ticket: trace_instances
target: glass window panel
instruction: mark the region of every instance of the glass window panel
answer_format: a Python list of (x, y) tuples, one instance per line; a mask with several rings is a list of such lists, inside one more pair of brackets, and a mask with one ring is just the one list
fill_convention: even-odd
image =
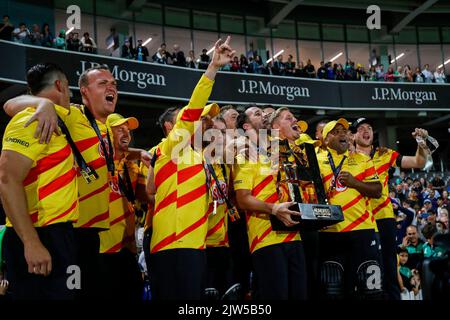
[(445, 66), (444, 64), (445, 72), (448, 75), (450, 75), (450, 45), (443, 45), (444, 54), (444, 58)]
[(397, 43), (410, 44), (417, 43), (417, 36), (416, 29), (413, 27), (405, 27), (405, 28), (401, 30), (401, 31), (398, 35), (394, 36), (396, 44)]
[(365, 26), (361, 26), (347, 25), (347, 40), (350, 41), (355, 41), (368, 42), (368, 34), (367, 30), (368, 30)]
[(445, 43), (450, 43), (450, 27), (442, 27), (441, 29), (443, 41)]
[(419, 38), (419, 42), (424, 43), (438, 43), (440, 42), (439, 37), (439, 28), (437, 27), (420, 27), (418, 28)]
[(276, 29), (273, 29), (272, 34), (273, 38), (274, 37), (290, 38), (295, 39), (296, 37), (295, 25), (294, 21), (284, 21), (278, 25)]
[(193, 28), (196, 29), (217, 30), (217, 14), (213, 13), (194, 11), (193, 14)]
[(165, 29), (165, 41), (167, 46), (167, 50), (172, 54), (174, 52), (173, 45), (177, 44), (180, 46), (180, 50), (183, 51), (184, 55), (187, 56), (189, 52), (192, 48), (191, 33), (190, 29), (167, 27)]
[(221, 32), (242, 33), (244, 33), (244, 21), (242, 17), (237, 16), (227, 15), (221, 14), (220, 16)]
[(369, 44), (365, 43), (347, 43), (348, 54), (348, 58), (352, 61), (355, 62), (355, 66), (358, 64), (360, 64), (366, 68), (366, 69), (370, 66), (369, 61), (369, 55), (370, 53)]
[(260, 55), (263, 61), (266, 61), (269, 57), (271, 49), (270, 43), (270, 39), (263, 37), (248, 36), (247, 39), (247, 57), (252, 55), (253, 52), (256, 52), (256, 54)]
[(136, 37), (134, 45), (135, 48), (138, 40), (143, 40), (144, 43), (148, 38), (153, 38), (150, 42), (146, 44), (147, 50), (148, 48), (149, 54), (148, 61), (152, 61), (151, 57), (155, 54), (160, 46), (163, 42), (162, 33), (162, 27), (157, 25), (153, 25), (138, 23), (135, 24), (136, 32)]
[[(370, 53), (369, 58), (370, 60), (373, 56), (377, 58), (376, 63), (385, 65), (384, 66), (386, 72), (388, 67), (392, 63), (394, 68), (395, 66), (395, 59), (396, 55), (394, 53), (394, 48), (392, 44), (372, 44), (372, 52), (375, 51), (373, 52), (375, 53)], [(399, 65), (402, 65), (402, 61), (404, 57), (405, 56), (403, 56), (398, 59)], [(397, 57), (401, 52), (397, 51), (397, 53), (396, 51)], [(389, 60), (389, 56), (391, 60), (390, 62)]]
[(135, 20), (138, 22), (145, 22), (153, 24), (162, 24), (162, 11), (161, 7), (151, 6), (147, 6), (149, 7), (142, 7), (142, 10), (135, 13)]
[(444, 62), (442, 60), (441, 49), (440, 45), (419, 45), (420, 60), (423, 68), (425, 64), (429, 64), (429, 69), (432, 73), (433, 72), (437, 69), (435, 68), (439, 66)]
[[(398, 58), (397, 63), (398, 67), (399, 65), (403, 66), (406, 65), (406, 64), (410, 66), (414, 73), (415, 68), (418, 66), (418, 62), (417, 49), (416, 45), (412, 45), (396, 44), (395, 49), (396, 49), (396, 53)], [(401, 57), (399, 57), (401, 54), (405, 54)]]
[(301, 22), (303, 23), (298, 23), (298, 35), (299, 39), (320, 39), (320, 31), (319, 24), (317, 23), (305, 23)]
[(265, 27), (264, 22), (264, 18), (260, 17), (258, 17), (246, 16), (246, 22), (247, 34), (251, 35), (262, 36), (261, 31)]
[(168, 25), (178, 26), (185, 27), (190, 27), (190, 21), (189, 12), (188, 10), (175, 8), (166, 7), (165, 10), (165, 23)]
[(276, 54), (282, 50), (284, 50), (282, 54), (283, 58), (283, 61), (286, 62), (289, 55), (293, 55), (293, 61), (297, 62), (298, 59), (296, 49), (296, 41), (294, 40), (282, 39), (273, 39), (274, 49), (274, 54)]
[(194, 29), (193, 35), (194, 33), (194, 46), (193, 50), (194, 50), (197, 57), (201, 55), (203, 49), (210, 50), (218, 39), (218, 34), (214, 32), (199, 31), (195, 30)]
[(382, 26), (381, 29), (379, 29), (369, 30), (370, 38), (372, 43), (392, 43), (392, 36), (387, 32), (387, 28), (386, 26)]
[(322, 59), (320, 42), (318, 41), (308, 41), (300, 40), (298, 41), (299, 51), (300, 58), (297, 60), (302, 61), (306, 64), (307, 60), (311, 58), (311, 63), (314, 65), (316, 70), (320, 67), (320, 62)]
[[(128, 38), (129, 36), (133, 36), (133, 29), (132, 22), (128, 22), (124, 20), (120, 20), (104, 17), (99, 17), (98, 15), (96, 20), (97, 26), (97, 40), (98, 52), (99, 54), (117, 56), (115, 57), (120, 57), (121, 46), (124, 42), (125, 38)], [(114, 48), (110, 46), (112, 41), (111, 34), (111, 28), (115, 28), (119, 41), (119, 47), (114, 50)]]
[(334, 58), (332, 62), (333, 64), (336, 63), (344, 64), (346, 60), (345, 52), (344, 43), (334, 42), (323, 42), (324, 56), (325, 62), (330, 61)]
[(343, 25), (325, 24), (322, 25), (323, 39), (326, 40), (344, 40), (344, 30)]

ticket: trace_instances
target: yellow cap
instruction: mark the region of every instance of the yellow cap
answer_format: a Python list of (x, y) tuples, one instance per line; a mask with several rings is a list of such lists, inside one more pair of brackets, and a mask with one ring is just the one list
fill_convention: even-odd
[(304, 120), (299, 120), (297, 123), (297, 124), (302, 132), (303, 133), (305, 133), (307, 131), (308, 127), (308, 126), (307, 122), (303, 121)]
[(349, 128), (349, 124), (347, 120), (343, 118), (339, 118), (341, 119), (331, 121), (327, 123), (323, 129), (323, 139), (327, 139), (326, 138), (329, 132), (333, 130), (337, 124), (339, 124), (343, 125), (345, 129), (347, 129)]
[(298, 139), (294, 142), (298, 145), (302, 145), (300, 144), (307, 143), (315, 145), (313, 146), (317, 146), (321, 145), (321, 142), (318, 140), (313, 140), (308, 134), (304, 133), (302, 133)]
[[(201, 112), (201, 117), (208, 115), (212, 116), (210, 117), (212, 118), (216, 116), (220, 113), (220, 108), (218, 104), (214, 103), (210, 104), (209, 104), (204, 107), (202, 113)], [(180, 120), (183, 113), (183, 109), (182, 111), (178, 113), (177, 117), (177, 121)]]
[(110, 114), (107, 118), (107, 121), (111, 128), (112, 127), (119, 126), (125, 123), (128, 123), (128, 126), (129, 130), (133, 130), (139, 127), (139, 121), (134, 117), (125, 118), (121, 115), (117, 113), (112, 113), (114, 114)]

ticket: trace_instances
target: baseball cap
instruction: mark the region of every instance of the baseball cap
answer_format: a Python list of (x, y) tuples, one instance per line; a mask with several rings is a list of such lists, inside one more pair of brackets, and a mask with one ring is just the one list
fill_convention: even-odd
[(125, 123), (128, 123), (128, 126), (129, 130), (133, 130), (139, 127), (139, 121), (134, 117), (125, 118), (121, 115), (117, 113), (112, 113), (107, 117), (107, 121), (110, 126), (112, 127), (119, 126)]
[(307, 131), (308, 127), (308, 125), (306, 121), (301, 120), (300, 119), (297, 123), (298, 126), (303, 133), (305, 133)]
[(315, 146), (320, 146), (321, 144), (322, 143), (318, 140), (313, 140), (308, 134), (304, 133), (302, 133), (299, 138), (294, 142), (299, 145), (305, 143), (313, 144)]
[(362, 117), (361, 117), (354, 121), (350, 127), (350, 131), (353, 133), (356, 133), (359, 126), (365, 123), (369, 124), (369, 125), (373, 126), (371, 121), (366, 118)]
[(426, 203), (430, 203), (431, 205), (432, 201), (429, 199), (425, 199), (424, 201), (424, 205)]
[(323, 129), (323, 139), (325, 139), (327, 137), (328, 133), (334, 129), (337, 124), (339, 124), (343, 125), (345, 129), (347, 129), (349, 128), (349, 124), (347, 120), (343, 118), (339, 118), (338, 120), (334, 120), (327, 123)]
[[(215, 103), (211, 103), (213, 104), (209, 104), (204, 107), (202, 113), (201, 112), (201, 117), (208, 115), (212, 116), (210, 117), (212, 118), (216, 116), (220, 113), (220, 106)], [(179, 112), (177, 116), (177, 121), (180, 120), (182, 115), (186, 109), (184, 109)]]

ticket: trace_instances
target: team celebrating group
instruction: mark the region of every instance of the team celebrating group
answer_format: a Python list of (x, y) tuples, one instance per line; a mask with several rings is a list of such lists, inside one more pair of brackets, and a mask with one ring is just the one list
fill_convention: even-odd
[[(4, 133), (0, 164), (0, 196), (8, 219), (3, 244), (6, 273), (13, 299), (76, 299), (105, 298), (142, 299), (142, 276), (137, 263), (135, 231), (140, 211), (145, 207), (143, 246), (153, 300), (252, 299), (256, 300), (279, 299), (287, 300), (324, 299), (400, 299), (395, 232), (395, 216), (388, 192), (389, 169), (393, 167), (405, 168), (424, 168), (429, 151), (425, 143), (418, 143), (416, 155), (404, 156), (391, 149), (373, 145), (374, 129), (370, 119), (360, 118), (350, 123), (344, 118), (318, 123), (314, 141), (306, 133), (308, 123), (298, 120), (288, 108), (259, 107), (251, 104), (241, 113), (231, 106), (221, 108), (215, 103), (207, 105), (218, 69), (230, 61), (235, 53), (228, 39), (217, 41), (210, 64), (196, 86), (186, 107), (167, 109), (158, 119), (166, 137), (148, 151), (129, 147), (132, 132), (140, 123), (135, 117), (126, 118), (114, 112), (118, 98), (117, 82), (109, 70), (102, 66), (85, 70), (78, 80), (83, 105), (71, 104), (68, 80), (62, 68), (50, 63), (34, 65), (27, 73), (28, 93), (9, 100), (4, 106), (6, 113), (12, 117)], [(270, 216), (274, 216), (289, 228), (302, 223), (301, 212), (294, 210), (285, 172), (273, 164), (274, 150), (268, 150), (260, 135), (262, 131), (269, 132), (269, 140), (280, 139), (294, 148), (308, 142), (314, 144), (321, 176), (329, 204), (341, 206), (345, 220), (317, 231), (273, 231)], [(205, 137), (210, 129), (219, 134), (197, 146), (194, 139), (198, 135)], [(411, 135), (420, 142), (427, 138), (427, 130), (416, 129)], [(231, 163), (219, 155), (233, 154)], [(256, 150), (256, 156), (251, 158), (251, 150)]]

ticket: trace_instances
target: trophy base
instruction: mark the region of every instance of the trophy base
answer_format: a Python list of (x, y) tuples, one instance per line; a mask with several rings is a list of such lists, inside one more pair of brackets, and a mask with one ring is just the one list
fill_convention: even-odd
[(293, 211), (301, 211), (301, 217), (294, 216), (291, 218), (295, 221), (299, 221), (300, 223), (294, 226), (290, 227), (285, 226), (278, 218), (273, 215), (270, 216), (273, 231), (286, 231), (309, 230), (319, 230), (325, 227), (344, 221), (344, 218), (342, 210), (340, 206), (319, 204), (297, 203), (289, 209)]

